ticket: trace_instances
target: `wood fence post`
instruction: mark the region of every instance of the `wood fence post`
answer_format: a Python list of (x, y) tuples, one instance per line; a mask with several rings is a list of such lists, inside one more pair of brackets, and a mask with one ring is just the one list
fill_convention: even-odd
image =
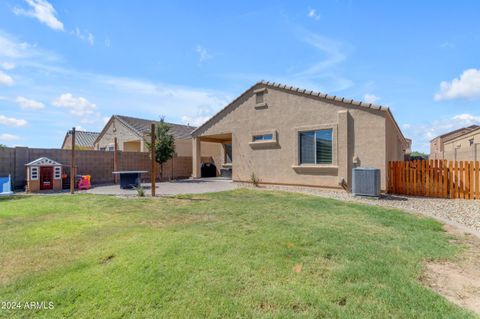
[(155, 125), (153, 122), (151, 125), (151, 154), (151, 193), (152, 197), (156, 197), (156, 160), (155, 162), (156, 155), (156, 150), (155, 141), (156, 137), (155, 134)]
[(452, 161), (449, 161), (449, 170), (447, 178), (448, 178), (449, 194), (449, 198), (454, 198), (454, 194), (453, 173), (453, 165)]
[(472, 161), (470, 161), (469, 166), (469, 199), (473, 200), (474, 198), (474, 162)]
[[(118, 142), (117, 137), (114, 137), (114, 158), (113, 167), (113, 171), (118, 171)], [(118, 174), (114, 174), (114, 184), (117, 184), (118, 182)]]
[(74, 194), (75, 188), (75, 154), (76, 140), (76, 130), (74, 126), (72, 129), (72, 134), (71, 153), (71, 158), (70, 177), (70, 193), (73, 194)]
[(475, 198), (476, 200), (480, 199), (480, 178), (480, 173), (479, 171), (480, 165), (479, 161), (476, 161), (475, 164)]
[(445, 160), (443, 160), (443, 196), (441, 197), (448, 198), (448, 162)]
[(459, 198), (464, 199), (464, 190), (463, 173), (463, 161), (460, 161), (459, 164)]

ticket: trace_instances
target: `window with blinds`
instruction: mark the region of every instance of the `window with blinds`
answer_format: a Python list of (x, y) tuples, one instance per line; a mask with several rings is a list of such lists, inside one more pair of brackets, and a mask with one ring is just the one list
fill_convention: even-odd
[(300, 164), (332, 164), (333, 159), (332, 152), (332, 129), (328, 129), (322, 130), (299, 132), (300, 154)]

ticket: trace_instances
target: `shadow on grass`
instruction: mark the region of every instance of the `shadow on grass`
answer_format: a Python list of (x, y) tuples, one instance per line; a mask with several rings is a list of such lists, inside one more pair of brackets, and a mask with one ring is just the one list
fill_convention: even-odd
[(5, 196), (0, 196), (0, 202), (11, 201), (16, 200), (20, 200), (29, 198), (31, 196), (25, 195), (7, 195)]

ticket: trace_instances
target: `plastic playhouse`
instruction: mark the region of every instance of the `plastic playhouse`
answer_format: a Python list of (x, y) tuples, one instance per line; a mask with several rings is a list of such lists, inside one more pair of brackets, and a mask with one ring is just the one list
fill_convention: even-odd
[(0, 177), (0, 195), (13, 195), (11, 182), (11, 177), (10, 175), (5, 177)]
[(62, 164), (50, 159), (45, 157), (41, 157), (36, 160), (29, 163), (25, 165), (27, 170), (27, 188), (28, 192), (37, 192), (45, 190), (62, 191)]

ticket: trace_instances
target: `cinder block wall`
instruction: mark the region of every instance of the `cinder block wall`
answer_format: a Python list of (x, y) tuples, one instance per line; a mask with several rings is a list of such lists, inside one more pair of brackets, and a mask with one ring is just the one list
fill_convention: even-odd
[[(26, 183), (26, 173), (25, 164), (41, 157), (47, 157), (64, 165), (63, 169), (70, 177), (71, 154), (71, 150), (53, 149), (41, 149), (21, 147), (14, 148), (4, 148), (0, 149), (0, 176), (12, 175), (14, 188), (24, 188)], [(108, 151), (77, 150), (75, 153), (75, 159), (77, 170), (77, 174), (90, 175), (92, 184), (105, 184), (114, 182), (114, 152)], [(139, 170), (150, 171), (151, 167), (151, 162), (149, 157), (149, 153), (135, 152), (126, 152), (118, 151), (118, 170)], [(176, 157), (163, 165), (163, 180), (182, 178), (187, 178), (191, 176), (192, 170), (192, 157)], [(160, 167), (157, 163), (157, 180), (160, 180)], [(145, 180), (150, 180), (150, 173), (142, 175)]]

